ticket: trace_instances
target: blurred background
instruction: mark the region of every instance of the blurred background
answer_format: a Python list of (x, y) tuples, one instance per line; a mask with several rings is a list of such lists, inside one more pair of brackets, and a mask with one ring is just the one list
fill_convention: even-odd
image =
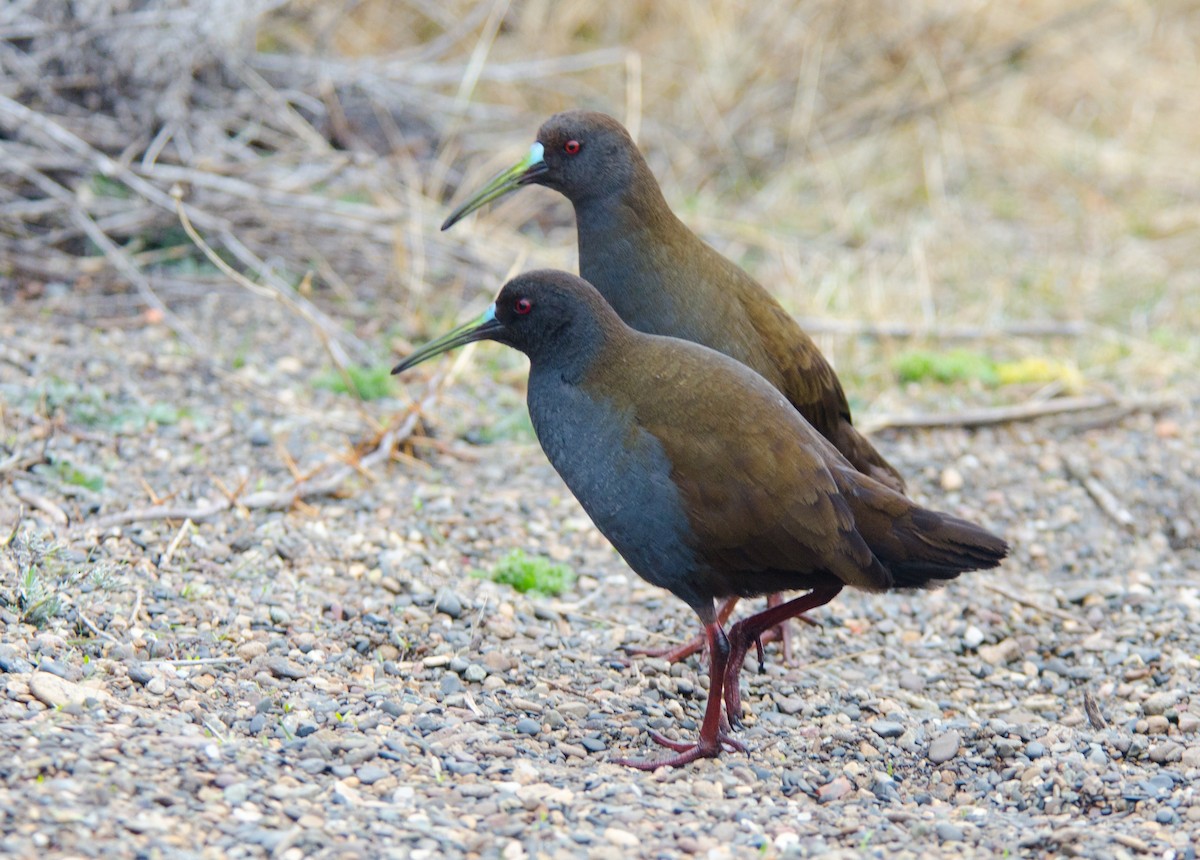
[[(151, 309), (150, 322), (186, 326), (174, 313), (216, 291), (242, 294), (181, 229), (173, 188), (220, 259), (264, 286), (313, 304), (294, 318), (302, 330), (318, 319), (342, 350), (333, 360), (379, 367), (483, 302), (516, 269), (576, 265), (569, 203), (543, 188), (516, 194), (443, 235), (437, 227), (452, 205), (523, 153), (546, 116), (571, 106), (605, 110), (628, 124), (683, 221), (759, 278), (818, 337), (865, 417), (904, 411), (906, 399), (931, 390), (941, 403), (1015, 401), (1108, 386), (1127, 391), (1168, 386), (1191, 375), (1200, 352), (1194, 333), (1200, 320), (1200, 98), (1200, 6), (1191, 2), (970, 2), (668, 0), (604, 4), (573, 0), (222, 0), (188, 2), (13, 0), (0, 11), (0, 285), (5, 300), (68, 294), (78, 311), (102, 317)], [(196, 330), (180, 336), (218, 352), (229, 332)]]

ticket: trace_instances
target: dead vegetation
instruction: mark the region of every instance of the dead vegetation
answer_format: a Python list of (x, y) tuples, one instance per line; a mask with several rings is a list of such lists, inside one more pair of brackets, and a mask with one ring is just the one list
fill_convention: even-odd
[[(573, 265), (569, 211), (545, 192), (526, 192), (445, 236), (436, 231), (449, 199), (513, 157), (546, 114), (574, 104), (603, 108), (621, 117), (638, 134), (665, 189), (686, 220), (761, 277), (797, 314), (829, 322), (816, 332), (852, 383), (888, 413), (899, 409), (889, 363), (899, 349), (950, 332), (974, 331), (981, 349), (1081, 366), (1088, 381), (1168, 383), (1198, 357), (1189, 333), (1197, 323), (1200, 181), (1193, 166), (1200, 121), (1185, 82), (1196, 79), (1196, 9), (1185, 3), (1040, 2), (973, 7), (889, 2), (637, 2), (611, 8), (583, 2), (231, 2), (104, 0), (87, 4), (23, 0), (0, 11), (0, 269), (5, 291), (35, 296), (43, 283), (61, 283), (78, 292), (83, 309), (118, 306), (112, 292), (134, 287), (137, 303), (202, 353), (208, 337), (175, 321), (171, 307), (229, 284), (181, 230), (174, 193), (221, 258), (297, 306), (297, 324), (318, 326), (335, 362), (385, 363), (398, 340), (383, 337), (390, 323), (410, 337), (523, 265)], [(352, 333), (330, 318), (357, 320)]]

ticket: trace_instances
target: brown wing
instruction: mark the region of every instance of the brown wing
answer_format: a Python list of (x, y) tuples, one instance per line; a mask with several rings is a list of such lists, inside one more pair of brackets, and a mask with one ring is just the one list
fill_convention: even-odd
[[(774, 387), (739, 363), (704, 347), (654, 338), (638, 338), (636, 348), (625, 351), (615, 363), (628, 363), (628, 371), (610, 366), (610, 380), (634, 378), (632, 369), (656, 368), (653, 385), (626, 389), (639, 424), (661, 442), (674, 467), (672, 477), (681, 493), (697, 544), (712, 567), (741, 580), (730, 585), (729, 593), (762, 593), (779, 588), (781, 574), (795, 572), (795, 587), (806, 587), (805, 576), (818, 572), (831, 573), (849, 584), (874, 589), (888, 587), (890, 579), (856, 531), (854, 519), (826, 464), (841, 459), (834, 449), (802, 420)], [(771, 588), (754, 585), (756, 574)]]
[(905, 483), (899, 472), (884, 459), (869, 441), (853, 427), (850, 408), (843, 388), (835, 372), (815, 343), (791, 316), (755, 281), (744, 287), (746, 297), (742, 304), (780, 377), (776, 383), (800, 413), (859, 470), (901, 493), (905, 492)]

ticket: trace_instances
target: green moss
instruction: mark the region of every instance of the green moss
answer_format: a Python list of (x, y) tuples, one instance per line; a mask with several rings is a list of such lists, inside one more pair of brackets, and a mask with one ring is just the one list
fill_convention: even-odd
[(498, 583), (509, 585), (521, 593), (533, 592), (549, 596), (559, 596), (570, 588), (576, 578), (573, 571), (565, 565), (554, 563), (543, 557), (529, 557), (521, 549), (515, 549), (506, 555), (487, 573), (478, 572), (474, 574)]

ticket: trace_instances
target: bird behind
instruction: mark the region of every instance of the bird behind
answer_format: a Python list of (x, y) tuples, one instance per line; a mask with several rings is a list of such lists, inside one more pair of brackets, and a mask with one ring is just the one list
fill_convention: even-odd
[[(680, 752), (666, 761), (628, 763), (650, 768), (719, 754), (722, 745), (742, 747), (721, 728), (721, 700), (734, 727), (741, 711), (737, 677), (748, 649), (766, 629), (830, 600), (845, 584), (871, 591), (934, 587), (966, 571), (997, 566), (1008, 550), (1003, 539), (952, 515), (930, 511), (859, 471), (761, 376), (725, 355), (685, 340), (644, 334), (626, 326), (593, 287), (576, 276), (547, 270), (529, 273), (507, 283), (485, 315), (419, 350), (395, 368), (398, 373), (450, 348), (475, 340), (492, 339), (521, 350), (530, 357), (528, 404), (535, 431), (548, 458), (594, 522), (637, 574), (686, 601), (701, 618), (710, 649), (710, 699), (698, 742), (690, 746), (655, 737)], [(726, 636), (714, 606), (715, 599), (769, 594), (787, 590), (810, 590), (809, 594), (740, 621)]]

